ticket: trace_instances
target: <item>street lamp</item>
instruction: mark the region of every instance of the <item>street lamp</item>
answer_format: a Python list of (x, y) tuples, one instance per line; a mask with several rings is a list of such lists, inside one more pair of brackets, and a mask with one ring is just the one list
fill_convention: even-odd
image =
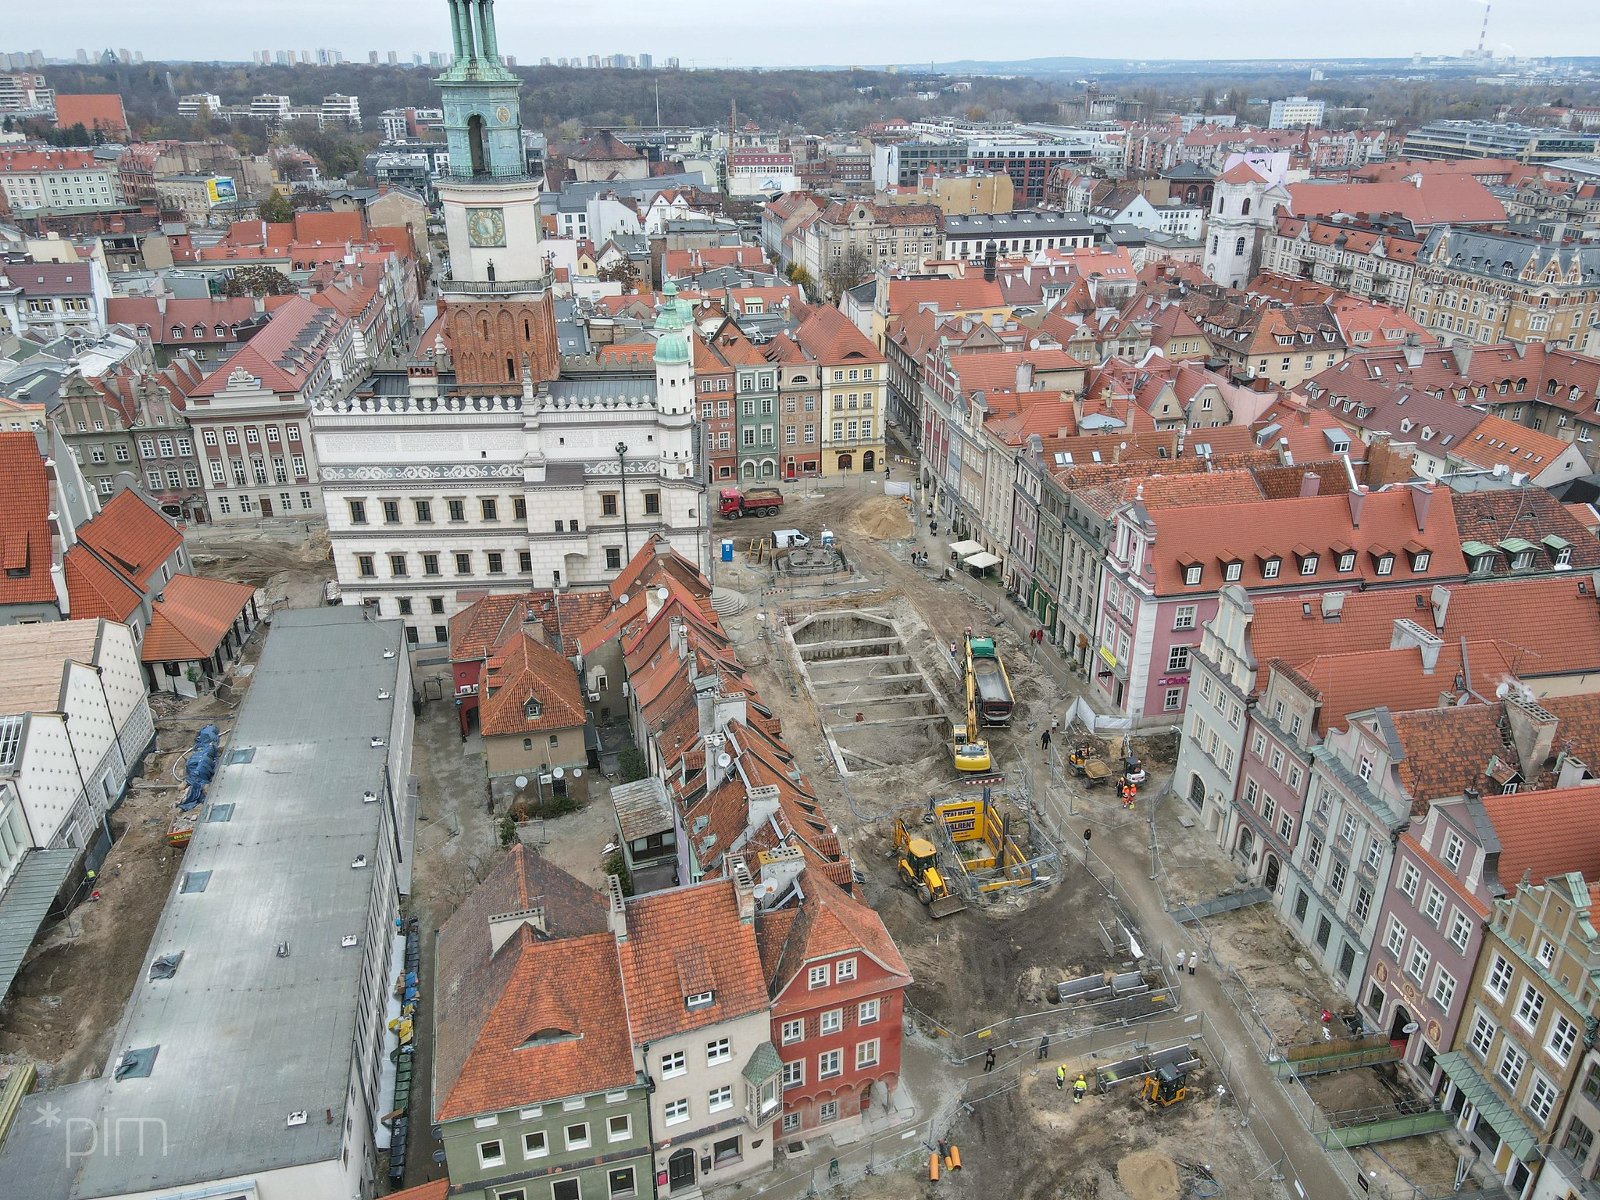
[(625, 459), (628, 448), (627, 443), (619, 441), (615, 447), (619, 462), (619, 474), (624, 536), (624, 554), (623, 559), (624, 565), (631, 560), (631, 547), (629, 539), (628, 514), (626, 495), (626, 474)]

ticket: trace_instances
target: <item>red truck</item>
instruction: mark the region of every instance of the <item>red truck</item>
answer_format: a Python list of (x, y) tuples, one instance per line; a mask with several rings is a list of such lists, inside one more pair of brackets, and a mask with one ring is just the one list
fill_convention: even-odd
[(720, 491), (719, 515), (728, 519), (735, 519), (745, 516), (772, 516), (778, 513), (783, 504), (783, 495), (775, 488), (754, 488), (747, 492), (736, 488), (727, 488)]

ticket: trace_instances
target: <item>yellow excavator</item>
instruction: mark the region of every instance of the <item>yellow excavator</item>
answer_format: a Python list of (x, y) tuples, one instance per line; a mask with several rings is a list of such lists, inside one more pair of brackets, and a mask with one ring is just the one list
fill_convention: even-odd
[(1152, 1106), (1169, 1107), (1186, 1099), (1188, 1093), (1187, 1076), (1171, 1066), (1163, 1065), (1155, 1073), (1145, 1077), (1142, 1088), (1142, 1099)]
[(896, 819), (893, 834), (893, 843), (897, 853), (897, 871), (901, 881), (912, 887), (933, 918), (938, 919), (966, 909), (964, 901), (950, 890), (948, 882), (938, 867), (938, 852), (932, 842), (908, 830), (903, 819)]
[(955, 769), (962, 773), (983, 773), (993, 769), (993, 758), (988, 741), (980, 735), (977, 685), (973, 672), (969, 670), (965, 672), (966, 702), (965, 724), (952, 725), (952, 758)]

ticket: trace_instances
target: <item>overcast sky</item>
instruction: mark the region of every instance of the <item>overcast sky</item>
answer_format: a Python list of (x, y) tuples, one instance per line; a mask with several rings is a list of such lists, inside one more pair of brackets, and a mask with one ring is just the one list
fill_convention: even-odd
[[(1457, 53), (1476, 44), (1483, 10), (1480, 0), (1327, 0), (1313, 5), (1284, 0), (1149, 0), (1128, 4), (1065, 0), (812, 0), (793, 4), (712, 0), (612, 0), (604, 6), (546, 0), (498, 0), (501, 51), (529, 64), (541, 58), (616, 53), (678, 56), (686, 66), (908, 63), (962, 58), (1009, 59), (1059, 55), (1123, 58), (1382, 56)], [(87, 3), (28, 4), (19, 1), (1, 41), (61, 58), (110, 46), (142, 50), (147, 58), (247, 59), (252, 50), (335, 48), (362, 62), (371, 49), (409, 54), (449, 48), (447, 5), (442, 0), (275, 0), (239, 6), (196, 5), (176, 0), (91, 0)], [(1488, 40), (1499, 53), (1600, 55), (1600, 3), (1584, 0), (1551, 6), (1540, 0), (1496, 0)]]

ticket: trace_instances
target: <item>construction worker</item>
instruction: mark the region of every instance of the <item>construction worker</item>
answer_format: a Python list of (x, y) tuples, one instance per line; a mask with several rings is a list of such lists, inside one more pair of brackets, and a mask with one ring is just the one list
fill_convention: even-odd
[(983, 1069), (985, 1073), (989, 1073), (994, 1069), (996, 1062), (996, 1055), (994, 1049), (991, 1047), (986, 1050)]
[(1037, 1061), (1044, 1061), (1048, 1054), (1050, 1043), (1048, 1035), (1041, 1038), (1038, 1050)]
[(1064, 1064), (1059, 1064), (1056, 1070), (1056, 1079), (1058, 1091), (1064, 1090), (1067, 1077), (1067, 1071)]
[(1087, 1093), (1088, 1086), (1084, 1075), (1080, 1072), (1073, 1085), (1074, 1097), (1074, 1103), (1080, 1103)]

